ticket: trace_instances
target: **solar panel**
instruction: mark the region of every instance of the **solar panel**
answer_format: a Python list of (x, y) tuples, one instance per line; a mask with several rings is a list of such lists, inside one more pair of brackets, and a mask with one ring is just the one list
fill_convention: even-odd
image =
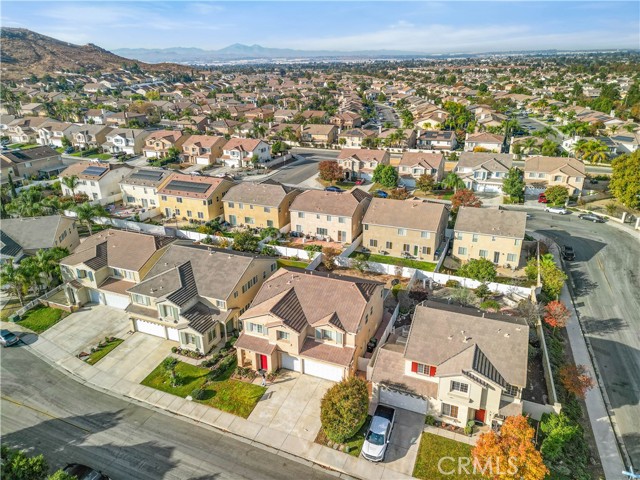
[(129, 176), (132, 179), (151, 181), (160, 181), (162, 178), (163, 172), (156, 171), (150, 170), (141, 170)]
[(90, 166), (83, 171), (82, 174), (94, 176), (100, 176), (105, 173), (108, 169), (105, 167)]
[(205, 193), (209, 189), (211, 185), (207, 184), (175, 180), (168, 183), (166, 188), (169, 190), (179, 190), (187, 192), (198, 193)]

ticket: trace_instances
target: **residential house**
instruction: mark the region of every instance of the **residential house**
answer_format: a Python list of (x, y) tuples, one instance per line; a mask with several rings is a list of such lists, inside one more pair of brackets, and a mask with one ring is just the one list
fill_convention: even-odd
[(106, 124), (106, 118), (113, 113), (107, 110), (103, 109), (90, 109), (85, 112), (84, 116), (84, 120), (85, 124), (89, 124), (104, 125)]
[(0, 153), (0, 157), (11, 166), (14, 178), (46, 178), (53, 174), (57, 174), (67, 168), (62, 162), (60, 154), (55, 150), (48, 146), (42, 146), (28, 149), (7, 151)]
[(362, 118), (359, 114), (348, 111), (340, 113), (331, 118), (331, 123), (342, 129), (349, 129), (358, 128), (362, 126)]
[(39, 116), (43, 117), (47, 116), (47, 112), (44, 104), (40, 103), (29, 103), (21, 105), (19, 113), (23, 116), (32, 116), (36, 117)]
[(512, 155), (506, 154), (479, 152), (462, 152), (454, 170), (463, 181), (467, 189), (479, 192), (483, 192), (502, 193), (503, 182), (512, 166)]
[(51, 120), (46, 118), (28, 117), (23, 118), (18, 118), (8, 123), (5, 135), (7, 135), (12, 143), (29, 144), (35, 144), (38, 136), (37, 132), (37, 128), (44, 123)]
[(414, 259), (430, 262), (436, 261), (441, 253), (441, 247), (444, 242), (449, 212), (444, 204), (427, 202), (420, 200), (400, 200), (373, 198), (363, 219), (363, 234), (362, 247), (373, 253)]
[(74, 219), (60, 215), (50, 215), (52, 216), (8, 218), (2, 220), (2, 231), (12, 239), (20, 248), (24, 255), (35, 255), (37, 251), (42, 249), (47, 250), (55, 247), (66, 248), (72, 252), (80, 243), (78, 233)]
[(464, 151), (468, 152), (479, 151), (484, 151), (497, 153), (501, 153), (504, 145), (505, 137), (501, 135), (484, 132), (479, 132), (481, 133), (466, 134), (465, 141)]
[(224, 210), (224, 219), (233, 226), (244, 225), (255, 228), (264, 228), (273, 227), (279, 230), (290, 224), (290, 207), (296, 196), (300, 194), (300, 190), (280, 184), (274, 181), (268, 180), (262, 183), (248, 182), (242, 182), (230, 188), (223, 198)]
[(141, 150), (146, 158), (163, 158), (169, 155), (169, 149), (174, 148), (181, 150), (182, 146), (189, 136), (190, 135), (183, 135), (181, 131), (177, 130), (160, 130), (156, 131), (152, 131), (145, 139), (145, 145)]
[(526, 212), (489, 208), (460, 207), (456, 219), (452, 252), (453, 257), (464, 263), (472, 259), (487, 259), (498, 266), (516, 269), (522, 262), (522, 247), (525, 235), (526, 219)]
[(86, 125), (77, 126), (71, 137), (71, 142), (73, 147), (78, 150), (86, 150), (101, 147), (107, 140), (107, 135), (113, 130), (110, 128), (103, 125), (95, 124), (84, 124)]
[(219, 158), (227, 166), (234, 168), (240, 168), (252, 165), (252, 159), (255, 155), (258, 159), (259, 164), (263, 164), (271, 160), (271, 157), (269, 145), (263, 141), (258, 139), (242, 138), (232, 138), (223, 146), (223, 155)]
[(359, 128), (353, 128), (339, 133), (338, 138), (338, 143), (344, 148), (363, 148), (363, 141), (367, 138), (372, 139), (376, 137), (376, 132), (372, 130), (367, 130)]
[(364, 355), (367, 344), (376, 331), (383, 317), (383, 284), (365, 279), (288, 268), (281, 268), (263, 284), (248, 310), (240, 317), (242, 331), (235, 345), (239, 366), (271, 372), (281, 368), (334, 381), (339, 381), (354, 374), (357, 368), (357, 359)]
[(372, 378), (374, 399), (381, 403), (430, 415), (445, 423), (465, 427), (470, 420), (498, 428), (507, 416), (522, 415), (524, 406), (523, 393), (527, 386), (529, 327), (524, 319), (497, 314), (491, 314), (430, 301), (416, 307), (408, 334), (401, 335), (379, 348), (373, 363)]
[(443, 153), (408, 152), (404, 152), (397, 167), (401, 183), (410, 188), (414, 188), (417, 180), (424, 174), (432, 175), (436, 182), (440, 182), (444, 175), (445, 158)]
[(158, 189), (160, 211), (167, 218), (173, 218), (187, 220), (196, 220), (200, 222), (208, 221), (223, 215), (223, 209), (222, 198), (234, 184), (226, 179), (203, 176), (197, 176), (177, 173), (173, 173), (167, 177)]
[(341, 150), (337, 158), (338, 164), (342, 167), (344, 174), (346, 180), (353, 180), (362, 179), (371, 180), (373, 172), (378, 165), (388, 165), (390, 162), (390, 153), (384, 150), (364, 149), (352, 149), (346, 148)]
[(230, 135), (234, 134), (237, 129), (243, 122), (236, 121), (234, 120), (222, 119), (210, 123), (207, 127), (207, 131), (215, 133), (217, 135)]
[(309, 124), (300, 126), (300, 140), (303, 142), (315, 143), (319, 144), (330, 145), (335, 144), (337, 140), (337, 133), (338, 129), (335, 125), (315, 124)]
[(63, 183), (61, 185), (63, 195), (86, 194), (89, 199), (92, 203), (97, 203), (104, 205), (118, 201), (122, 199), (122, 195), (119, 184), (122, 179), (128, 175), (133, 167), (123, 163), (103, 163), (95, 161), (86, 161), (73, 164), (67, 167), (60, 175), (61, 178), (74, 176), (78, 178), (77, 186), (72, 190)]
[(106, 117), (105, 121), (106, 125), (116, 128), (123, 128), (129, 126), (133, 126), (130, 124), (138, 124), (134, 126), (142, 126), (147, 125), (148, 119), (146, 115), (138, 113), (123, 111), (125, 112), (117, 112), (110, 115)]
[(238, 317), (247, 309), (262, 284), (277, 268), (275, 259), (256, 255), (211, 248), (184, 242), (178, 242), (169, 246), (160, 256), (141, 282), (131, 286), (127, 290), (132, 300), (126, 311), (130, 314), (134, 330), (180, 342), (181, 348), (206, 353), (221, 341), (225, 342), (230, 334), (239, 328)]
[(115, 128), (106, 134), (106, 141), (101, 145), (104, 151), (111, 154), (124, 153), (128, 155), (141, 155), (145, 142), (146, 137), (150, 134), (150, 131), (138, 129)]
[(343, 243), (351, 243), (362, 233), (362, 220), (372, 198), (369, 194), (357, 188), (355, 188), (347, 192), (331, 192), (320, 190), (307, 190), (296, 197), (290, 207), (291, 215), (291, 231), (321, 239)]
[(134, 169), (120, 181), (120, 187), (122, 194), (122, 200), (124, 205), (149, 209), (158, 209), (157, 213), (160, 214), (159, 208), (158, 189), (172, 172), (167, 170), (159, 169), (148, 167)]
[(424, 131), (418, 130), (416, 140), (416, 148), (419, 149), (431, 150), (452, 151), (457, 147), (457, 140), (455, 131), (446, 131), (426, 130)]
[(223, 146), (228, 142), (221, 136), (197, 135), (191, 135), (182, 145), (183, 157), (186, 162), (201, 165), (209, 165), (215, 163), (216, 160), (222, 156), (223, 150)]
[(174, 238), (113, 229), (107, 229), (89, 236), (67, 257), (60, 262), (62, 276), (65, 283), (65, 293), (70, 304), (80, 306), (90, 303), (102, 304), (125, 310), (130, 302), (130, 297), (127, 290), (145, 278), (169, 244), (175, 240)]
[(39, 138), (35, 139), (37, 143), (44, 146), (50, 146), (56, 148), (64, 147), (64, 143), (63, 139), (66, 138), (70, 143), (76, 130), (78, 130), (78, 126), (68, 122), (60, 122), (53, 120), (41, 124), (36, 130)]
[(444, 124), (450, 115), (446, 110), (435, 109), (425, 113), (415, 120), (414, 124), (421, 128), (441, 128)]
[(584, 185), (584, 180), (586, 175), (584, 164), (581, 160), (569, 157), (558, 157), (534, 156), (525, 159), (524, 176), (526, 186), (525, 193), (535, 195), (544, 192), (548, 187), (559, 185), (566, 187), (570, 195), (577, 195), (581, 193)]
[(416, 130), (411, 129), (385, 128), (379, 127), (377, 137), (379, 139), (381, 147), (397, 149), (411, 149), (416, 147)]

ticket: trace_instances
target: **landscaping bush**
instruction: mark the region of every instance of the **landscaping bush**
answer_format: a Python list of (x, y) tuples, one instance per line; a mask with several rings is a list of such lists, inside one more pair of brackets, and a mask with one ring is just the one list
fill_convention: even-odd
[(236, 361), (235, 356), (229, 355), (222, 359), (219, 363), (216, 368), (211, 371), (207, 376), (208, 381), (213, 381), (217, 380), (226, 374), (230, 366)]
[(397, 300), (399, 292), (402, 288), (402, 285), (398, 283), (399, 284), (394, 285), (391, 290), (392, 294), (396, 300)]
[(456, 288), (460, 287), (460, 282), (455, 280), (449, 280), (445, 283), (445, 287), (452, 288)]
[(457, 272), (459, 276), (465, 277), (484, 282), (491, 282), (495, 281), (497, 274), (495, 265), (489, 260), (485, 258), (481, 258), (479, 259), (472, 259), (463, 265)]
[(191, 392), (191, 397), (195, 400), (202, 400), (204, 399), (206, 394), (206, 390), (199, 388), (195, 389)]
[(322, 252), (322, 247), (321, 245), (317, 245), (314, 244), (310, 245), (305, 245), (302, 249), (308, 253)]
[(490, 310), (499, 311), (500, 307), (500, 303), (494, 300), (486, 300), (480, 304), (480, 308), (483, 310)]
[(171, 348), (171, 352), (175, 354), (176, 352), (177, 354), (178, 348), (179, 347), (174, 346)]
[(427, 415), (425, 419), (425, 424), (430, 426), (434, 426), (436, 422), (435, 418), (433, 416), (429, 415)]
[(329, 439), (335, 442), (342, 443), (356, 433), (366, 421), (368, 409), (368, 393), (366, 382), (356, 377), (351, 377), (331, 387), (325, 394), (321, 402), (321, 419), (322, 429)]
[(475, 295), (483, 300), (484, 300), (491, 296), (492, 292), (487, 285), (483, 283), (483, 284), (479, 285), (474, 291)]

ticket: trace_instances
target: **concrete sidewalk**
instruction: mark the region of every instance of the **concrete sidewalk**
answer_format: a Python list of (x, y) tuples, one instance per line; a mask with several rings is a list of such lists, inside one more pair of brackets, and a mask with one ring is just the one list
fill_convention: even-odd
[(340, 478), (360, 478), (371, 480), (391, 478), (400, 480), (413, 478), (397, 470), (403, 465), (394, 465), (376, 464), (315, 443), (296, 434), (295, 430), (288, 434), (265, 425), (246, 419), (136, 383), (117, 377), (84, 362), (64, 351), (55, 343), (31, 333), (15, 324), (2, 322), (2, 328), (8, 328), (15, 332), (25, 332), (24, 337), (26, 347), (43, 360), (59, 370), (90, 387), (129, 401), (137, 401), (213, 427), (233, 435), (239, 440), (311, 466), (317, 466), (333, 469)]
[[(605, 403), (606, 392), (598, 380), (598, 388), (591, 389), (586, 393), (585, 402), (590, 423), (594, 435), (606, 479), (622, 478), (621, 472), (626, 469), (619, 447), (613, 424), (615, 420), (609, 416)], [(566, 283), (562, 288), (560, 299), (571, 312), (571, 316), (567, 324), (566, 328), (575, 364), (584, 365), (589, 375), (594, 379), (599, 379), (582, 331), (568, 287)], [(551, 252), (554, 256), (557, 264), (562, 266), (559, 249), (556, 244), (551, 241)], [(540, 235), (533, 235), (537, 237), (547, 238)]]

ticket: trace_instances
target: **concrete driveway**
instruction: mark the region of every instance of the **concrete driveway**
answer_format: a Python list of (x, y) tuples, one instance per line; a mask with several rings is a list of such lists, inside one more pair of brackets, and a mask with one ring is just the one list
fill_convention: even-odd
[(425, 416), (417, 413), (402, 409), (396, 408), (396, 416), (395, 423), (390, 438), (390, 442), (387, 453), (383, 462), (387, 468), (394, 470), (407, 475), (411, 477), (418, 452), (420, 439), (424, 426)]
[(318, 433), (321, 425), (320, 420), (320, 402), (325, 393), (335, 382), (293, 372), (285, 371), (284, 376), (268, 387), (267, 391), (248, 418), (248, 420), (273, 429), (302, 438), (313, 443)]

